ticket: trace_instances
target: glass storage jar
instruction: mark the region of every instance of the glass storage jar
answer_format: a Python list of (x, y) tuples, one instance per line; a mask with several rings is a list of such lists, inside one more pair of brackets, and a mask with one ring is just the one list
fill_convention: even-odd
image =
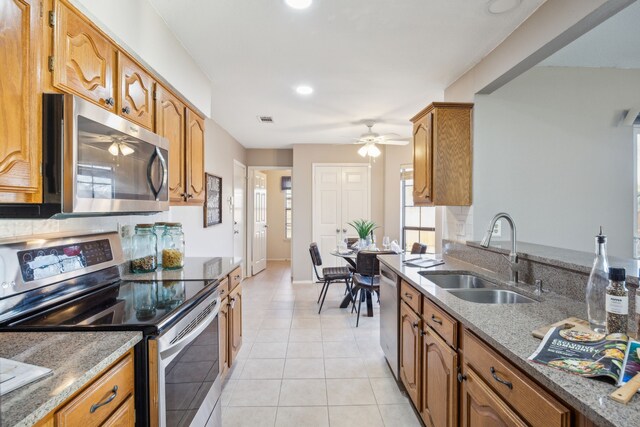
[(162, 265), (162, 236), (166, 228), (166, 222), (156, 222), (153, 226), (154, 233), (156, 236), (157, 241), (156, 246), (156, 253), (157, 265), (160, 266)]
[(165, 223), (165, 231), (162, 237), (162, 261), (163, 269), (178, 269), (182, 268), (184, 264), (185, 242), (181, 223)]
[(134, 273), (144, 273), (156, 271), (157, 263), (156, 245), (157, 239), (154, 233), (152, 224), (138, 224), (135, 228), (135, 233), (132, 238), (132, 248), (131, 271)]

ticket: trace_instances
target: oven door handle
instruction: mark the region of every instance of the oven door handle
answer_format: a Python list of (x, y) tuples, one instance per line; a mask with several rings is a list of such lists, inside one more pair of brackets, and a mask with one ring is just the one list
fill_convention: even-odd
[(166, 360), (183, 349), (188, 345), (195, 340), (195, 339), (204, 329), (210, 325), (219, 313), (220, 300), (217, 298), (215, 307), (209, 315), (200, 321), (200, 323), (191, 331), (178, 341), (167, 348), (160, 351), (160, 356), (161, 360)]

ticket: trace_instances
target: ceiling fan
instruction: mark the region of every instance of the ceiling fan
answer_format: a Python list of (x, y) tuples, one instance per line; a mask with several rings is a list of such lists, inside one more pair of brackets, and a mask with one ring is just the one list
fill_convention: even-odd
[(84, 142), (88, 144), (109, 144), (107, 150), (111, 155), (116, 156), (120, 154), (127, 156), (134, 153), (135, 149), (131, 145), (138, 142), (125, 136), (97, 134), (84, 131), (80, 131), (79, 134), (83, 139)]
[(410, 142), (411, 138), (404, 138), (397, 134), (392, 133), (380, 135), (380, 134), (373, 132), (372, 127), (377, 123), (373, 120), (366, 120), (362, 122), (367, 126), (368, 130), (355, 140), (354, 144), (364, 144), (358, 151), (358, 154), (363, 157), (369, 156), (372, 157), (378, 157), (381, 153), (380, 149), (378, 148), (376, 144), (387, 145), (406, 145)]

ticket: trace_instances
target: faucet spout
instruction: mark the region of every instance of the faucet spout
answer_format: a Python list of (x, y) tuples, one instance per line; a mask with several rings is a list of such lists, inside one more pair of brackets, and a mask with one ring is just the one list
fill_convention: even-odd
[(511, 230), (511, 249), (508, 257), (510, 264), (510, 281), (517, 283), (518, 281), (518, 269), (517, 271), (518, 261), (516, 243), (516, 226), (512, 217), (506, 213), (503, 212), (496, 214), (490, 222), (489, 226), (482, 240), (480, 245), (485, 248), (489, 247), (494, 228), (498, 220), (505, 219), (509, 225)]

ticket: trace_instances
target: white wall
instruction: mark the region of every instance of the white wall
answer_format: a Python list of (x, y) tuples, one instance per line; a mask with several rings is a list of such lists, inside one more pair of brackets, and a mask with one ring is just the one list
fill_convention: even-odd
[(245, 164), (245, 148), (213, 120), (207, 119), (205, 123), (205, 172), (222, 177), (222, 223), (207, 228), (203, 228), (203, 208), (198, 206), (171, 207), (170, 211), (172, 221), (181, 222), (185, 233), (187, 256), (233, 256), (233, 217), (227, 201), (229, 196), (233, 195), (233, 171), (234, 159)]
[(633, 135), (632, 128), (619, 126), (624, 111), (637, 104), (640, 97), (640, 70), (535, 67), (491, 95), (478, 95), (475, 100), (473, 237), (477, 240), (481, 238), (491, 217), (497, 212), (506, 211), (512, 215), (518, 227), (518, 240), (583, 251), (593, 251), (593, 238), (601, 224), (609, 238), (609, 254), (627, 257), (632, 257), (634, 164)]
[(211, 108), (211, 82), (167, 26), (148, 0), (71, 0), (73, 4), (86, 14), (109, 35), (129, 49), (169, 83), (206, 116), (210, 116)]
[(285, 239), (285, 195), (281, 188), (281, 177), (286, 176), (291, 176), (291, 170), (263, 170), (267, 177), (267, 222), (268, 226), (267, 233), (267, 260), (287, 260), (291, 259), (291, 239)]

